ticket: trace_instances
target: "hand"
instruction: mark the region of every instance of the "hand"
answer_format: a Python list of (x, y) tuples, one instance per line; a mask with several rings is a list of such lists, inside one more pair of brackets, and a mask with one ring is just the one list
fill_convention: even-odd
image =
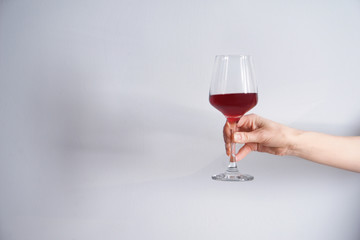
[(230, 155), (230, 145), (231, 141), (245, 144), (236, 155), (236, 160), (239, 161), (252, 151), (264, 152), (277, 155), (289, 155), (291, 154), (293, 138), (301, 131), (293, 129), (272, 121), (263, 118), (254, 114), (250, 114), (242, 117), (237, 124), (234, 135), (231, 137), (230, 125), (227, 121), (225, 125), (223, 131), (227, 155)]

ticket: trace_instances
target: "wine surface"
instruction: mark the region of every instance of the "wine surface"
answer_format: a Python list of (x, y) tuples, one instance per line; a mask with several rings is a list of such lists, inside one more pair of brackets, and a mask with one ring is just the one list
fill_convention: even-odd
[(233, 93), (229, 94), (220, 94), (210, 95), (210, 102), (212, 106), (213, 106), (225, 115), (226, 118), (228, 118), (228, 121), (234, 122), (239, 120), (241, 116), (242, 116), (251, 109), (257, 104), (258, 98), (257, 93)]

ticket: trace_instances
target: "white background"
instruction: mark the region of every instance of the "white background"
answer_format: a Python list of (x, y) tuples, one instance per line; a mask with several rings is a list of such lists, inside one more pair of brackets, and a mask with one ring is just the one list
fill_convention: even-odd
[(155, 0), (151, 1), (79, 1), (1, 0), (0, 5), (0, 240), (127, 239), (342, 239), (358, 240), (360, 236), (360, 174), (315, 164), (295, 157), (281, 157), (252, 153), (238, 165), (240, 169), (255, 176), (255, 181), (247, 183), (228, 183), (211, 181), (210, 176), (224, 169), (226, 162), (222, 137), (223, 116), (208, 104), (208, 93), (214, 56), (218, 54), (253, 54), (259, 87), (259, 102), (252, 112), (293, 127), (339, 135), (360, 135), (360, 106), (359, 102), (360, 76), (360, 4), (359, 0), (331, 1), (206, 0), (178, 1)]

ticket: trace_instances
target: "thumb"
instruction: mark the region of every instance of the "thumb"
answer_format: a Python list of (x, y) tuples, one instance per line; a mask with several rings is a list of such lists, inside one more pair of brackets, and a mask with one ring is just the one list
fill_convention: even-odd
[(248, 132), (238, 132), (234, 133), (233, 140), (236, 143), (258, 143), (262, 142), (262, 135), (259, 130), (254, 130), (256, 131)]

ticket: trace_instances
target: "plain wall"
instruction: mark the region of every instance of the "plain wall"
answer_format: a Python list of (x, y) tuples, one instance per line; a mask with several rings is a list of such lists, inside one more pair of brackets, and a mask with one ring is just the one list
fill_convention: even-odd
[[(293, 127), (342, 135), (360, 135), (360, 106), (359, 102), (360, 74), (360, 4), (358, 0), (334, 1), (279, 1), (254, 0), (218, 1), (211, 0), (175, 1), (156, 0), (150, 1), (79, 1), (1, 0), (0, 5), (0, 239), (160, 239), (199, 239), (232, 236), (226, 228), (239, 229), (238, 236), (250, 239), (347, 239), (359, 239), (359, 180), (358, 174), (322, 166), (299, 159), (251, 153), (240, 165), (256, 177), (253, 185), (214, 185), (208, 176), (219, 171), (226, 163), (222, 134), (224, 117), (209, 105), (208, 94), (214, 57), (218, 54), (249, 54), (254, 57), (256, 76), (259, 83), (259, 102), (252, 112)], [(231, 207), (224, 204), (238, 198), (240, 206)]]

